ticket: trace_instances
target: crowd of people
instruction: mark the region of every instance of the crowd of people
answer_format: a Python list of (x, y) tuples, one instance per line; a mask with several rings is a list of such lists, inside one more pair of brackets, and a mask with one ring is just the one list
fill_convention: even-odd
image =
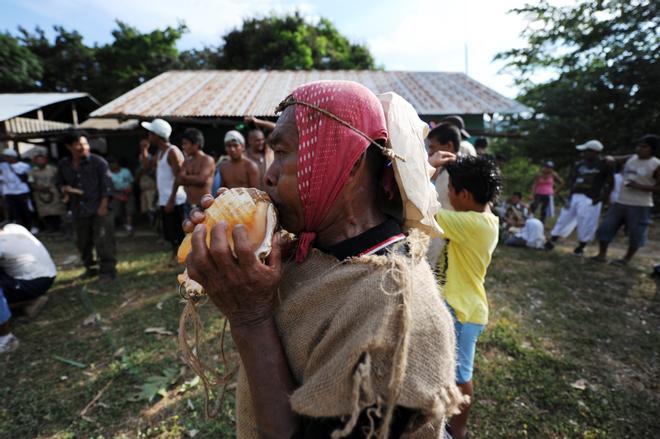
[[(651, 211), (654, 205), (653, 196), (660, 193), (660, 160), (657, 156), (660, 146), (660, 136), (648, 134), (634, 142), (634, 153), (620, 156), (603, 155), (604, 146), (599, 140), (590, 140), (575, 147), (582, 153), (582, 159), (575, 163), (566, 182), (556, 173), (552, 160), (545, 163), (539, 175), (535, 177), (532, 189), (532, 204), (524, 204), (522, 192), (515, 192), (504, 202), (495, 206), (501, 220), (506, 245), (552, 250), (560, 239), (565, 239), (576, 231), (578, 243), (573, 252), (577, 255), (583, 255), (588, 244), (597, 239), (599, 243), (598, 253), (590, 259), (601, 262), (606, 261), (607, 249), (619, 230), (623, 227), (628, 238), (628, 248), (623, 258), (612, 261), (613, 265), (626, 265), (646, 242), (648, 227), (651, 221)], [(544, 226), (546, 219), (554, 216), (555, 195), (560, 193), (565, 186), (568, 191), (556, 220), (547, 237)], [(603, 207), (609, 205), (606, 213), (602, 215)], [(535, 216), (539, 207), (539, 217)]]
[[(630, 248), (621, 263), (627, 263), (645, 242), (653, 194), (660, 191), (659, 136), (642, 136), (634, 155), (602, 158), (603, 144), (595, 139), (576, 146), (583, 156), (565, 182), (548, 160), (531, 187), (532, 206), (525, 205), (522, 193), (513, 193), (504, 203), (497, 201), (503, 184), (496, 158), (487, 153), (488, 142), (481, 137), (472, 146), (462, 118), (453, 115), (428, 128), (404, 99), (378, 97), (358, 83), (329, 81), (301, 85), (281, 105), (278, 123), (247, 117), (250, 128), (245, 134), (233, 129), (224, 135), (224, 155), (217, 160), (204, 152), (205, 138), (195, 127), (183, 130), (181, 148), (171, 143), (172, 127), (163, 119), (141, 122), (149, 137), (139, 143), (139, 166), (134, 176), (120, 160), (91, 153), (85, 132), (71, 132), (63, 141), (70, 154), (54, 167), (42, 150), (33, 155), (33, 167), (19, 161), (14, 150), (5, 150), (0, 168), (3, 195), (12, 223), (0, 230), (0, 353), (17, 346), (8, 324), (13, 306), (30, 310), (43, 304), (57, 271), (45, 247), (34, 236), (38, 223), (46, 230), (55, 230), (68, 212), (86, 276), (110, 282), (117, 276), (115, 226), (120, 223), (132, 234), (138, 212), (161, 225), (162, 237), (171, 244), (173, 257), (186, 232), (192, 234), (192, 251), (186, 263), (189, 276), (203, 285), (212, 303), (227, 317), (241, 362), (237, 391), (237, 436), (328, 437), (334, 432), (383, 430), (395, 438), (406, 432), (428, 437), (466, 438), (474, 387), (472, 377), (478, 340), (488, 321), (489, 306), (484, 283), (493, 253), (501, 238), (508, 245), (550, 249), (577, 228), (577, 255), (597, 236), (601, 247), (595, 260), (605, 260), (609, 243), (625, 224)], [(249, 250), (244, 229), (236, 226), (232, 251), (218, 223), (213, 231), (198, 227), (218, 188), (253, 187), (265, 190), (277, 208), (282, 227), (299, 238), (295, 241), (280, 235), (274, 239), (270, 256), (261, 262)], [(554, 198), (566, 186), (570, 193), (547, 240), (544, 223), (554, 215)], [(416, 227), (435, 235), (427, 249)], [(622, 165), (620, 187), (614, 199), (616, 164)], [(609, 199), (611, 204), (599, 227), (601, 208)], [(206, 247), (206, 233), (212, 233), (212, 246)]]

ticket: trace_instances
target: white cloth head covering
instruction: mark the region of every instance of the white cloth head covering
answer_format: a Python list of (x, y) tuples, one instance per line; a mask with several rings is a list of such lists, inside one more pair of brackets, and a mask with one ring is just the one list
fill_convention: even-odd
[(394, 159), (393, 165), (396, 181), (400, 191), (404, 208), (404, 228), (418, 228), (431, 237), (438, 237), (443, 233), (434, 217), (440, 207), (433, 184), (429, 180), (435, 170), (429, 163), (424, 141), (429, 132), (428, 125), (420, 119), (412, 105), (396, 93), (388, 92), (378, 96), (384, 111), (389, 135), (386, 146), (392, 149), (395, 154), (406, 160)]
[(228, 141), (234, 140), (239, 143), (243, 145), (245, 145), (245, 140), (242, 134), (239, 132), (235, 130), (230, 130), (225, 134), (224, 141), (225, 145)]

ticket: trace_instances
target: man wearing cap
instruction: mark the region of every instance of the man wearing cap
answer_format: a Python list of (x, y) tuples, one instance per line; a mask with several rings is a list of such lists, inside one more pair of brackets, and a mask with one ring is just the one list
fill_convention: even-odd
[(583, 159), (576, 163), (569, 180), (571, 189), (567, 205), (562, 208), (558, 219), (551, 233), (551, 243), (545, 244), (549, 250), (560, 237), (565, 238), (577, 227), (577, 232), (579, 244), (574, 250), (575, 255), (582, 255), (587, 244), (592, 241), (595, 235), (603, 202), (609, 199), (609, 195), (613, 187), (613, 176), (611, 168), (600, 156), (603, 146), (599, 140), (590, 140), (585, 143), (577, 146), (577, 150), (582, 152)]
[(230, 159), (223, 161), (219, 164), (219, 168), (221, 181), (221, 186), (226, 188), (247, 187), (260, 188), (261, 186), (259, 169), (256, 163), (246, 157), (245, 150), (245, 140), (241, 133), (234, 130), (232, 130), (226, 133), (224, 140), (225, 148), (226, 152)]
[[(171, 243), (173, 255), (175, 258), (177, 248), (183, 239), (184, 234), (181, 225), (184, 218), (184, 204), (186, 200), (186, 194), (184, 188), (180, 186), (176, 178), (180, 173), (184, 158), (183, 154), (179, 148), (169, 142), (172, 129), (169, 123), (162, 119), (157, 118), (150, 122), (141, 122), (142, 127), (149, 131), (148, 141), (158, 149), (157, 156), (156, 175), (158, 195), (158, 203), (161, 213), (163, 233), (164, 239)], [(146, 167), (147, 163), (142, 164)]]
[(42, 222), (47, 232), (55, 232), (59, 231), (62, 216), (67, 212), (60, 193), (57, 187), (58, 172), (57, 167), (49, 163), (47, 152), (46, 148), (38, 147), (32, 157), (32, 161), (35, 166), (29, 173), (29, 182), (33, 192), (33, 197), (38, 215)]
[(18, 154), (13, 148), (7, 148), (2, 151), (0, 167), (0, 177), (2, 184), (2, 191), (8, 210), (9, 217), (11, 221), (21, 224), (33, 233), (38, 233), (38, 228), (32, 226), (32, 218), (33, 214), (30, 205), (30, 189), (27, 183), (31, 166), (18, 160)]
[(598, 261), (605, 261), (609, 244), (614, 238), (619, 229), (623, 224), (627, 224), (629, 246), (623, 259), (612, 262), (618, 265), (626, 265), (640, 248), (644, 246), (653, 203), (653, 193), (660, 193), (660, 159), (655, 156), (660, 149), (660, 136), (654, 135), (646, 135), (637, 141), (636, 154), (629, 156), (614, 157), (619, 162), (624, 162), (622, 186), (615, 202), (611, 205), (601, 223), (597, 233), (600, 244), (599, 254), (593, 258)]
[(444, 117), (441, 121), (441, 123), (448, 123), (458, 128), (461, 134), (461, 141), (459, 151), (459, 155), (466, 156), (478, 156), (475, 147), (467, 140), (470, 138), (470, 134), (466, 131), (465, 124), (461, 116), (455, 115), (450, 116)]
[[(236, 413), (238, 438), (277, 437), (400, 437), (405, 433), (418, 438), (443, 438), (443, 423), (465, 400), (455, 383), (455, 338), (452, 320), (426, 259), (426, 240), (415, 227), (403, 229), (416, 219), (440, 232), (431, 215), (437, 202), (429, 181), (429, 166), (422, 146), (427, 128), (409, 104), (391, 93), (380, 101), (365, 87), (350, 81), (318, 81), (298, 87), (279, 107), (282, 113), (271, 136), (275, 159), (265, 178), (266, 190), (278, 209), (281, 226), (298, 237), (292, 242), (276, 235), (269, 258), (259, 262), (248, 246), (245, 229), (239, 225), (233, 230), (234, 258), (226, 240), (226, 225), (221, 222), (208, 231), (202, 223), (204, 216), (195, 210), (191, 218), (198, 226), (185, 225), (192, 233), (192, 250), (186, 263), (190, 277), (200, 282), (212, 301), (227, 318), (240, 358)], [(425, 208), (410, 215), (409, 197), (417, 198)], [(395, 149), (402, 144), (410, 145), (402, 157)], [(212, 202), (212, 196), (201, 200), (206, 209)], [(210, 248), (204, 243), (209, 232)]]
[[(80, 131), (72, 131), (67, 133), (63, 141), (72, 156), (61, 159), (59, 163), (59, 189), (69, 198), (76, 232), (77, 246), (86, 270), (83, 274), (83, 278), (92, 277), (100, 273), (101, 281), (113, 281), (116, 276), (116, 250), (114, 218), (109, 209), (113, 188), (109, 167), (105, 159), (91, 152), (86, 134)], [(99, 270), (94, 269), (93, 247), (95, 248), (99, 266)]]

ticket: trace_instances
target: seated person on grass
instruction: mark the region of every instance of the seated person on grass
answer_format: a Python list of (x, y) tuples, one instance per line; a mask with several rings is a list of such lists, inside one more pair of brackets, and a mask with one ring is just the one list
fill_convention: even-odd
[(43, 306), (47, 300), (46, 293), (53, 283), (56, 275), (56, 267), (47, 250), (40, 241), (36, 238), (24, 227), (16, 224), (7, 224), (0, 231), (0, 286), (3, 290), (6, 300), (12, 309), (22, 308), (29, 317), (33, 317)]
[[(428, 160), (436, 168), (445, 167), (449, 175), (449, 196), (454, 212), (441, 208), (435, 217), (448, 241), (446, 261), (440, 260), (438, 269), (440, 286), (454, 320), (457, 345), (457, 359), (456, 378), (458, 386), (464, 394), (472, 397), (473, 392), (472, 375), (476, 343), (488, 320), (488, 303), (484, 286), (485, 275), (498, 241), (499, 220), (491, 211), (489, 205), (499, 194), (502, 182), (500, 173), (494, 162), (482, 157), (457, 157), (445, 152), (438, 152)], [(448, 429), (454, 439), (464, 439), (467, 435), (467, 426), (470, 404), (463, 404), (460, 413), (450, 419)]]
[(508, 237), (505, 242), (505, 245), (509, 246), (524, 247), (539, 249), (544, 248), (546, 241), (544, 230), (544, 226), (542, 222), (531, 214), (526, 220), (523, 227), (519, 229)]
[(504, 209), (504, 220), (505, 220), (507, 229), (514, 228), (519, 228), (523, 226), (529, 213), (529, 209), (527, 205), (522, 202), (522, 194), (519, 192), (514, 192), (509, 199), (508, 199)]

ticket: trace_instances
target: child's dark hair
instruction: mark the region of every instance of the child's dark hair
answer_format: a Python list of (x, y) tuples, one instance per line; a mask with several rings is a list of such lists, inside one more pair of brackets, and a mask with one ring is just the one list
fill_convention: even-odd
[(475, 144), (474, 143), (475, 148), (481, 148), (486, 149), (488, 146), (488, 141), (487, 139), (483, 137), (480, 137), (476, 139)]
[(482, 204), (486, 204), (495, 200), (500, 193), (502, 184), (502, 178), (499, 170), (496, 164), (490, 159), (483, 157), (462, 156), (452, 163), (447, 166), (450, 182), (456, 192), (466, 190), (472, 194), (476, 202)]
[(512, 195), (522, 199), (522, 193), (520, 192), (513, 192), (513, 194)]
[(201, 150), (204, 146), (204, 137), (201, 131), (195, 128), (188, 128), (182, 133), (182, 138), (190, 142), (190, 143), (198, 145)]
[(430, 139), (434, 139), (442, 144), (451, 143), (454, 145), (454, 152), (457, 153), (459, 149), (461, 140), (461, 135), (459, 130), (454, 125), (447, 123), (440, 123), (429, 132), (428, 137)]
[(638, 141), (638, 143), (646, 145), (651, 148), (652, 152), (653, 155), (657, 154), (659, 149), (660, 149), (660, 136), (652, 134), (648, 134), (644, 136)]

